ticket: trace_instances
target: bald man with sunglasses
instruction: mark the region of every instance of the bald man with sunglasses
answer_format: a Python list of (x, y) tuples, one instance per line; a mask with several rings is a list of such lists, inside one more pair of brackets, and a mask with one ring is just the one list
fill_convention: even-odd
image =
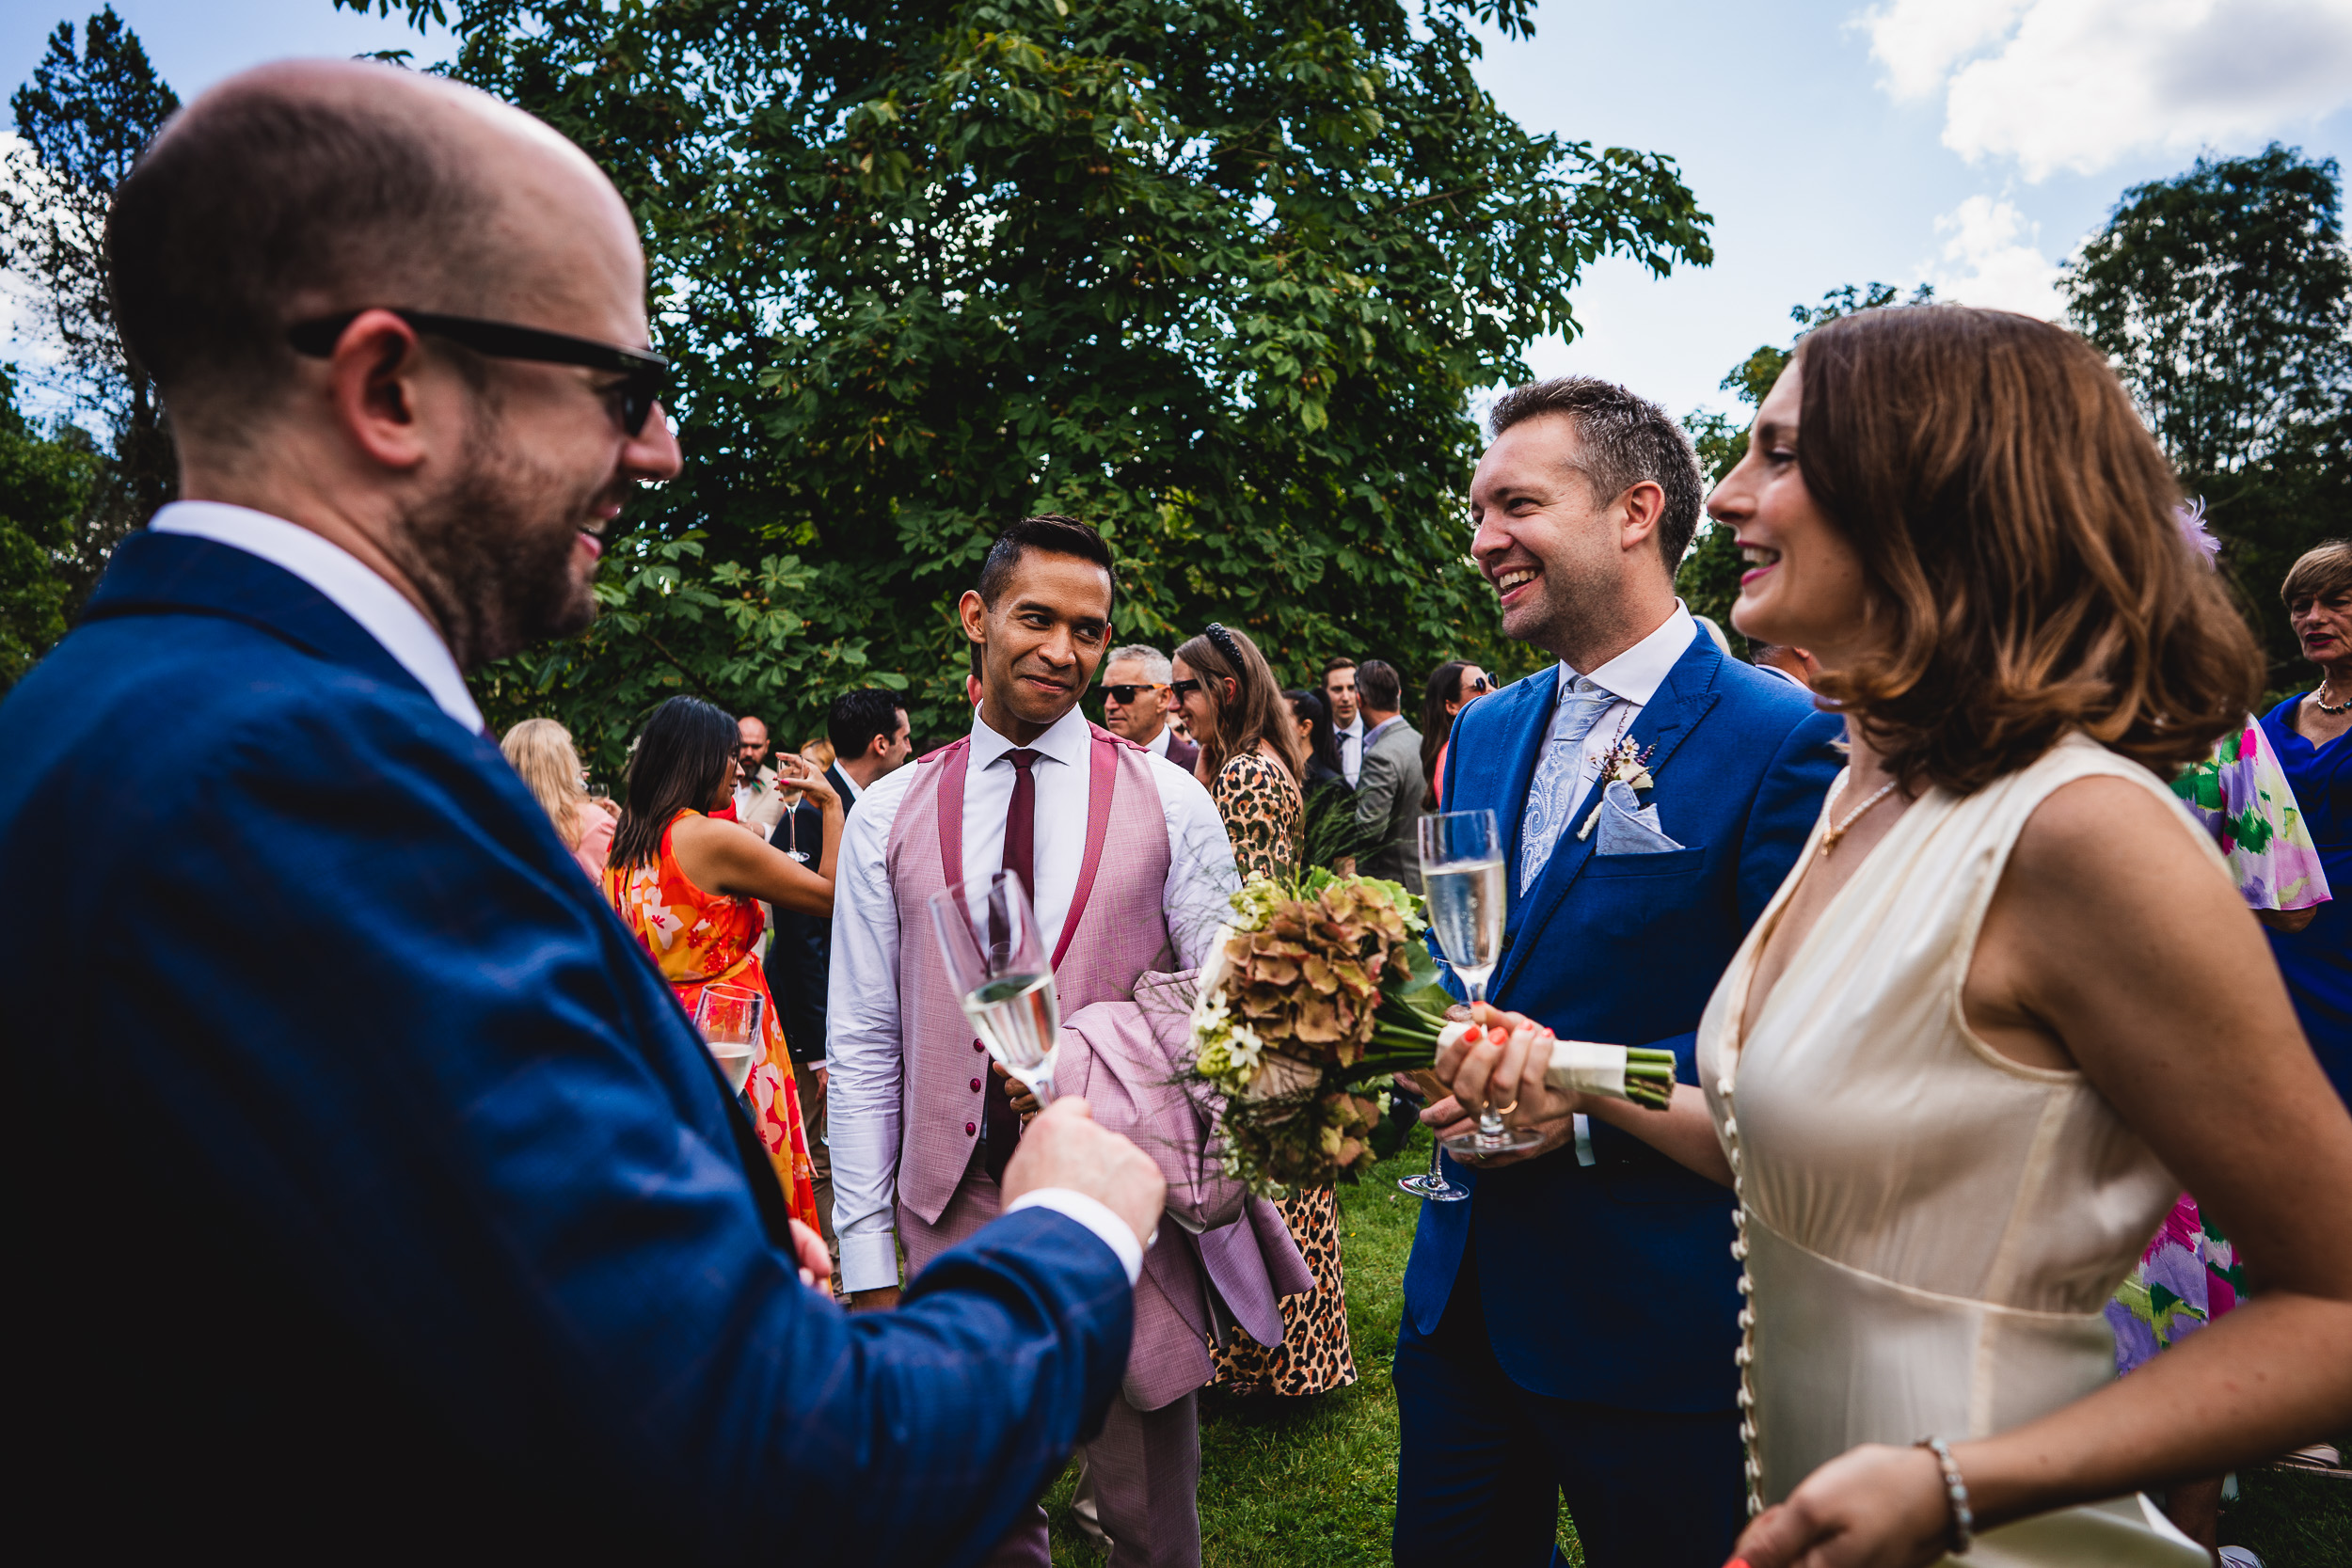
[[(227, 81), (174, 118), (117, 190), (106, 246), (116, 321), (171, 416), (184, 497), (119, 546), (77, 628), (0, 704), (0, 879), (19, 892), (0, 930), (0, 992), (8, 998), (17, 1323), (10, 1414), (38, 1438), (17, 1475), (23, 1532), (127, 1559), (232, 1555), (241, 1562), (521, 1561), (971, 1563), (1001, 1538), (1118, 1397), (1164, 1182), (1152, 1160), (1068, 1099), (1038, 1117), (1003, 1170), (1001, 1216), (943, 1250), (893, 1313), (850, 1321), (829, 1296), (824, 1243), (790, 1215), (765, 1149), (663, 978), (586, 879), (484, 730), (465, 672), (589, 625), (602, 545), (635, 489), (681, 471), (648, 339), (644, 265), (629, 208), (587, 156), (541, 122), (452, 82), (379, 66), (321, 61), (271, 66)], [(169, 802), (119, 779), (115, 737), (131, 733), (173, 760)]]

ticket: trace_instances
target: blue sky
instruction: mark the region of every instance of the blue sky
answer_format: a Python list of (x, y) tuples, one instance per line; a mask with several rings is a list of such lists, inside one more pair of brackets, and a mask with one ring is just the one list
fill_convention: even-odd
[[(1521, 122), (1572, 138), (1672, 153), (1715, 223), (1716, 263), (1657, 281), (1628, 262), (1602, 262), (1570, 294), (1583, 336), (1536, 344), (1529, 356), (1538, 373), (1584, 371), (1625, 382), (1677, 411), (1732, 405), (1716, 383), (1758, 342), (1786, 341), (1788, 308), (1844, 282), (1934, 283), (1945, 296), (2055, 314), (2054, 270), (2133, 182), (2178, 172), (2202, 150), (2237, 154), (2277, 138), (2352, 164), (2352, 0), (1785, 0), (1771, 6), (1708, 0), (1545, 0), (1532, 42), (1490, 41), (1481, 78)], [(115, 0), (183, 99), (239, 67), (281, 55), (413, 47), (427, 60), (447, 49), (390, 22), (334, 10), (326, 0)], [(96, 9), (91, 0), (0, 0), (0, 85), (27, 77), (56, 23)]]

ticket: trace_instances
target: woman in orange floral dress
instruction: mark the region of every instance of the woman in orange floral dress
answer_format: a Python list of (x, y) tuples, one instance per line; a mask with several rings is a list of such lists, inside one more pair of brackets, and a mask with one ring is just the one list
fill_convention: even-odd
[(823, 816), (822, 853), (815, 866), (804, 866), (739, 824), (705, 815), (731, 800), (737, 773), (737, 722), (725, 711), (697, 698), (678, 697), (660, 705), (646, 723), (629, 768), (626, 807), (612, 841), (603, 883), (606, 895), (660, 968), (691, 1016), (705, 987), (718, 983), (754, 990), (763, 997), (764, 1051), (743, 1086), (762, 1143), (772, 1161), (795, 1218), (820, 1230), (812, 1169), (789, 1055), (757, 952), (765, 922), (758, 901), (818, 915), (829, 915), (844, 807), (820, 772), (795, 758), (778, 757), (781, 780), (820, 804)]

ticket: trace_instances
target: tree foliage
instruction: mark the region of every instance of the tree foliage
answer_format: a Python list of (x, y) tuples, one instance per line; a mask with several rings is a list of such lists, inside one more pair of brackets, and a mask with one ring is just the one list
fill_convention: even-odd
[(100, 479), (103, 464), (80, 431), (67, 428), (46, 437), (23, 419), (17, 404), (13, 367), (0, 367), (0, 693), (8, 690), (67, 629), (66, 615), (72, 585), (60, 564), (73, 546), (76, 527)]
[(139, 40), (108, 6), (88, 18), (78, 38), (73, 24), (60, 22), (32, 76), (9, 100), (21, 142), (0, 170), (0, 268), (26, 286), (59, 357), (41, 378), (64, 392), (111, 436), (111, 453), (61, 554), (69, 608), (77, 606), (103, 570), (112, 545), (170, 498), (176, 487), (176, 457), (151, 382), (123, 351), (114, 326), (103, 265), (103, 226), (114, 190), (180, 101), (154, 71)]
[(1530, 0), (650, 0), (612, 8), (493, 0), (337, 0), (343, 6), (447, 23), (461, 40), (453, 73), (544, 116), (597, 157), (634, 205), (648, 238), (660, 347), (682, 361), (678, 424), (690, 463), (610, 558), (604, 623), (584, 641), (533, 653), (498, 673), (494, 707), (550, 709), (608, 746), (644, 696), (693, 689), (805, 725), (840, 687), (898, 677), (920, 734), (961, 723), (964, 651), (948, 611), (996, 530), (1025, 512), (1060, 509), (1100, 525), (1120, 556), (1119, 635), (1168, 641), (1219, 618), (1246, 626), (1294, 678), (1327, 653), (1382, 654), (1411, 671), (1457, 654), (1509, 667), (1489, 595), (1470, 566), (1462, 494), (1478, 448), (1470, 392), (1525, 373), (1519, 353), (1539, 333), (1576, 331), (1566, 293), (1594, 257), (1628, 254), (1658, 271), (1708, 260), (1708, 221), (1668, 158), (1527, 134), (1472, 79), (1480, 22), (1524, 37)]
[(2293, 687), (2307, 673), (2275, 593), (2292, 560), (2323, 538), (2352, 529), (2352, 259), (2345, 250), (2338, 164), (2273, 145), (2254, 157), (2201, 160), (2180, 176), (2132, 187), (2065, 272), (2071, 324), (2106, 353), (2225, 547), (2221, 556), (2266, 647), (2274, 688)]

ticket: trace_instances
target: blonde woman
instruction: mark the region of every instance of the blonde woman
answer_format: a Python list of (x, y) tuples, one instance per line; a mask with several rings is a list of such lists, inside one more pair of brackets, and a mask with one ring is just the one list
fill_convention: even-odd
[(582, 782), (584, 769), (568, 731), (553, 720), (541, 718), (524, 721), (506, 732), (500, 749), (547, 813), (558, 835), (590, 879), (600, 885), (615, 825), (614, 816), (608, 806), (589, 799)]

